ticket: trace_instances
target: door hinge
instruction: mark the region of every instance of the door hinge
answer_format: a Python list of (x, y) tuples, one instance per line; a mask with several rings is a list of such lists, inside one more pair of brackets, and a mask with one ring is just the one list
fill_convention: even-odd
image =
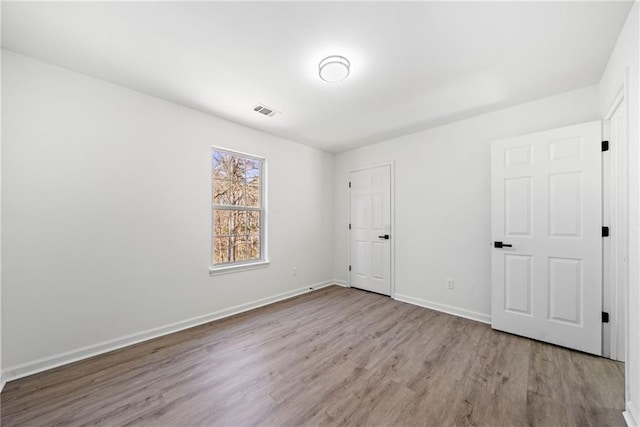
[(606, 141), (602, 141), (602, 151), (604, 152), (609, 150), (609, 141), (605, 140)]
[(348, 187), (351, 188), (351, 183), (349, 180)]
[(605, 312), (602, 312), (602, 323), (609, 323), (609, 313)]
[(351, 265), (349, 265), (348, 268), (349, 271), (351, 271)]
[(350, 222), (348, 226), (349, 230), (351, 230), (351, 224)]
[(610, 234), (609, 227), (605, 226), (603, 226), (602, 229), (602, 237), (608, 237)]

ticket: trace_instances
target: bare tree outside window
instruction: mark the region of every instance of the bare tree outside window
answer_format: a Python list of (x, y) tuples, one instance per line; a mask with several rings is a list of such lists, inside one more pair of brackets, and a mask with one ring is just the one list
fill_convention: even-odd
[(264, 206), (262, 190), (263, 182), (263, 159), (220, 149), (214, 149), (212, 157), (212, 182), (213, 264), (218, 265), (256, 261), (263, 260), (263, 234)]

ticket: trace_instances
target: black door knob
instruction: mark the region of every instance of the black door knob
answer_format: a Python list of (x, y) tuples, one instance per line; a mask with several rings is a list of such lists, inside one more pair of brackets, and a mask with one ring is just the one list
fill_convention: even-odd
[(387, 234), (383, 235), (379, 235), (378, 238), (387, 240), (391, 237)]
[(512, 247), (512, 244), (506, 244), (502, 242), (498, 241), (496, 241), (494, 242), (494, 246), (495, 248)]

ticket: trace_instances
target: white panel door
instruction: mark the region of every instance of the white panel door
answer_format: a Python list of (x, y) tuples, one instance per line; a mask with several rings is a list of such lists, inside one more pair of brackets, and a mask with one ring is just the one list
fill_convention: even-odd
[(389, 165), (355, 171), (350, 174), (350, 255), (351, 261), (350, 286), (386, 295), (391, 295), (391, 282), (390, 278), (391, 266), (391, 169)]
[(601, 123), (597, 121), (493, 142), (491, 150), (492, 180), (492, 328), (595, 354), (601, 355), (602, 267), (602, 220)]

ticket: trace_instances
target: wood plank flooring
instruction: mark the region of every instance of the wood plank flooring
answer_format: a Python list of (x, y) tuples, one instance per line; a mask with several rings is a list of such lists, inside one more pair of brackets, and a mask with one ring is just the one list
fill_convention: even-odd
[(623, 426), (624, 390), (624, 364), (491, 330), (487, 325), (406, 304), (376, 294), (333, 286), (272, 305), (8, 383), (0, 397), (2, 426), (102, 425), (215, 426), (271, 425), (282, 426), (318, 425), (543, 426)]

